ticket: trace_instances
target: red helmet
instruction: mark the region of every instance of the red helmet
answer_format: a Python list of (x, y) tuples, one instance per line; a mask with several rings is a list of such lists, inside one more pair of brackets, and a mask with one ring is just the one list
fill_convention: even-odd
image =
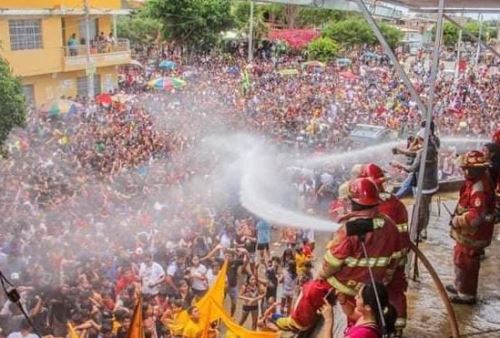
[(363, 165), (359, 177), (362, 178), (366, 177), (367, 178), (371, 178), (377, 185), (380, 191), (381, 190), (386, 179), (383, 171), (379, 166), (373, 163), (368, 163), (370, 164)]
[(375, 183), (369, 178), (359, 178), (352, 180), (349, 184), (349, 196), (351, 200), (360, 205), (367, 206), (374, 206), (380, 204), (381, 200), (379, 195), (379, 191)]
[(459, 165), (464, 168), (479, 167), (485, 167), (489, 165), (489, 161), (488, 160), (483, 152), (476, 150), (475, 150), (467, 152), (459, 157)]
[(499, 129), (495, 131), (492, 136), (492, 141), (498, 145), (500, 146), (500, 129)]

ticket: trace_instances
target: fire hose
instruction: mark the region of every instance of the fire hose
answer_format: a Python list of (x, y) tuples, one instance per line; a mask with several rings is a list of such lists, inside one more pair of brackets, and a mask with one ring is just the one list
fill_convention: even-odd
[(410, 242), (410, 248), (422, 263), (429, 273), (437, 289), (439, 295), (445, 306), (448, 315), (451, 333), (453, 338), (459, 338), (460, 335), (457, 321), (455, 313), (447, 294), (447, 293), (438, 275), (432, 265), (422, 252), (413, 242)]

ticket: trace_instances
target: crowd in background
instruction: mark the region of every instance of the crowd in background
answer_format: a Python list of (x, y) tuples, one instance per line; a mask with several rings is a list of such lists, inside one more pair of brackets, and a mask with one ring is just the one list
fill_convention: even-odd
[[(365, 59), (360, 49), (347, 55), (353, 63), (345, 69), (334, 64), (303, 69), (300, 57), (258, 59), (249, 67), (242, 58), (219, 56), (202, 56), (188, 67), (179, 62), (175, 70), (163, 71), (155, 66), (129, 67), (123, 71), (122, 92), (133, 95), (130, 101), (104, 106), (95, 101), (84, 103), (84, 98), (67, 98), (83, 104), (79, 113), (53, 118), (41, 111), (30, 111), (28, 128), (13, 132), (8, 142), (9, 157), (0, 161), (0, 214), (5, 215), (0, 222), (0, 269), (21, 291), (22, 303), (29, 313), (39, 333), (58, 337), (67, 335), (67, 322), (71, 323), (82, 337), (126, 337), (135, 300), (141, 292), (144, 296), (144, 314), (147, 337), (176, 337), (184, 334), (169, 329), (180, 310), (187, 309), (206, 292), (225, 259), (229, 261), (226, 291), (231, 313), (242, 323), (257, 329), (259, 315), (274, 305), (275, 311), (288, 313), (300, 286), (312, 276), (314, 232), (287, 228), (273, 238), (272, 225), (243, 209), (239, 204), (237, 189), (208, 189), (217, 178), (218, 155), (202, 148), (207, 136), (243, 132), (258, 134), (294, 153), (327, 153), (335, 149), (349, 149), (357, 146), (348, 136), (357, 123), (381, 125), (406, 138), (422, 122), (417, 107), (386, 58)], [(492, 64), (481, 64), (474, 73), (465, 74), (457, 83), (440, 73), (436, 90), (435, 124), (441, 135), (477, 137), (489, 136), (499, 121), (500, 80)], [(325, 191), (333, 199), (339, 185), (349, 175), (348, 168), (334, 171), (327, 169), (293, 177), (298, 190), (307, 193), (301, 211), (314, 212), (324, 200)], [(0, 314), (1, 337), (25, 329), (27, 325), (15, 304), (3, 299)], [(184, 76), (188, 79), (186, 86), (167, 93), (147, 88), (147, 81), (157, 76)], [(411, 62), (412, 76), (423, 98), (427, 96), (429, 74), (424, 53)], [(441, 164), (442, 177), (454, 177), (454, 149), (445, 149)], [(280, 75), (277, 70), (299, 69), (298, 75)], [(340, 72), (351, 72), (350, 79), (340, 76)]]

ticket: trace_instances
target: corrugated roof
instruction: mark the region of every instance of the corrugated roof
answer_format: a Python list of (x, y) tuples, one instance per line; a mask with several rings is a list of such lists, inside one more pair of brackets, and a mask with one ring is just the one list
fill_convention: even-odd
[[(490, 10), (500, 9), (500, 0), (473, 0), (475, 1), (467, 0), (445, 0), (445, 8), (449, 9)], [(438, 6), (439, 0), (383, 0), (386, 2), (395, 4), (406, 7), (410, 9), (420, 10), (429, 9), (436, 9)]]

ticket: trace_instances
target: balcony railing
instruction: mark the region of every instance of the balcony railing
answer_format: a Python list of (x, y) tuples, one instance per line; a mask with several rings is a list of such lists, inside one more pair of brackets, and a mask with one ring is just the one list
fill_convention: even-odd
[[(110, 42), (106, 41), (100, 42), (91, 42), (90, 53), (91, 55), (112, 53), (123, 52), (130, 52), (130, 44), (128, 39), (118, 39), (114, 42)], [(87, 45), (83, 44), (78, 44), (80, 45), (68, 46), (65, 47), (65, 56), (66, 58), (86, 56), (87, 50)]]
[[(130, 62), (131, 58), (129, 39), (117, 39), (117, 42), (92, 42), (90, 50), (90, 61), (91, 67), (103, 67), (124, 64)], [(65, 52), (64, 63), (64, 67), (65, 71), (74, 71), (88, 68), (87, 55), (87, 45), (76, 45), (74, 46), (68, 46), (64, 47)]]

